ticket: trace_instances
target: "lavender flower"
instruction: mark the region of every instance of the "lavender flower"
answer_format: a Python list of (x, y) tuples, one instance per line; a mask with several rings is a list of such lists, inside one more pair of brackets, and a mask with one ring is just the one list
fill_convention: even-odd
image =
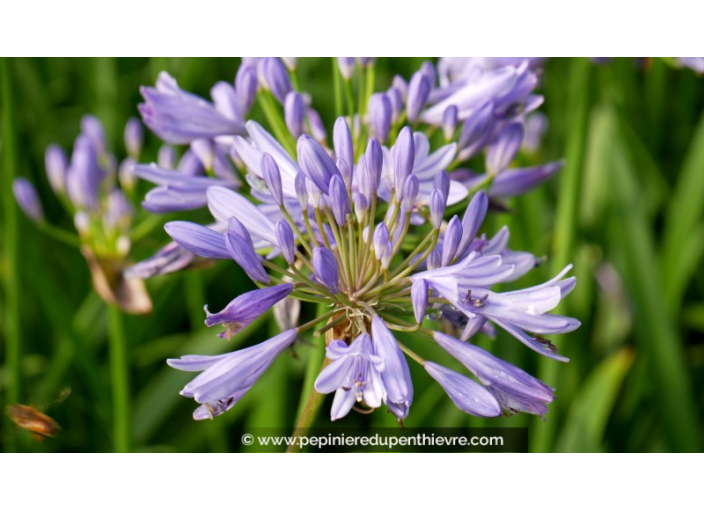
[[(531, 349), (547, 357), (560, 361), (569, 361), (565, 357), (558, 355), (555, 347), (540, 335), (571, 332), (578, 328), (580, 324), (576, 319), (546, 313), (557, 306), (562, 298), (571, 292), (576, 282), (575, 277), (559, 280), (572, 267), (569, 266), (553, 279), (541, 285), (522, 290), (503, 293), (495, 293), (487, 289), (492, 285), (506, 280), (514, 270), (516, 266), (503, 263), (501, 255), (480, 256), (478, 252), (472, 252), (461, 262), (452, 266), (429, 270), (415, 275), (411, 279), (425, 279), (430, 288), (449, 301), (451, 305), (466, 315), (468, 320), (467, 327), (472, 333), (463, 335), (463, 340), (471, 337), (486, 320), (490, 320), (507, 331)], [(537, 336), (532, 336), (526, 332), (532, 332)]]
[(243, 62), (236, 74), (235, 79), (235, 90), (239, 111), (242, 115), (246, 115), (252, 106), (256, 96), (258, 85), (258, 80), (256, 66), (256, 62)]
[(429, 288), (427, 283), (424, 279), (413, 281), (411, 288), (411, 296), (414, 314), (414, 316), (418, 324), (422, 324), (424, 318), (426, 314), (428, 302), (428, 297)]
[(68, 170), (68, 163), (66, 155), (63, 149), (57, 145), (51, 144), (53, 145), (48, 146), (45, 152), (45, 166), (48, 179), (55, 194), (63, 193), (65, 189), (66, 174)]
[(244, 124), (234, 104), (222, 100), (218, 101), (215, 96), (224, 96), (221, 89), (213, 89), (213, 99), (217, 101), (215, 105), (179, 88), (177, 82), (167, 72), (161, 72), (155, 87), (141, 87), (141, 93), (146, 102), (139, 105), (139, 110), (146, 125), (166, 142), (174, 144), (186, 144), (198, 139), (244, 133)]
[(689, 68), (693, 70), (699, 74), (704, 74), (704, 57), (677, 57), (677, 62), (681, 65), (685, 67)]
[(99, 196), (99, 189), (106, 173), (99, 163), (94, 140), (84, 133), (76, 139), (66, 179), (66, 188), (69, 199), (79, 209), (95, 210), (98, 206)]
[(185, 386), (180, 395), (192, 398), (201, 405), (192, 413), (195, 420), (211, 419), (232, 408), (253, 385), (279, 354), (293, 343), (296, 338), (296, 329), (290, 329), (260, 344), (231, 353), (215, 356), (200, 356), (196, 355), (184, 356), (179, 359), (170, 359), (166, 362), (173, 368), (185, 371), (198, 371), (203, 372)]
[(320, 144), (312, 138), (304, 134), (298, 141), (298, 158), (301, 170), (323, 193), (327, 194), (329, 191), (329, 183), (333, 175), (340, 175), (339, 171), (334, 162)]
[[(214, 178), (198, 175), (189, 175), (183, 172), (172, 171), (158, 166), (152, 163), (151, 165), (137, 165), (134, 170), (136, 176), (159, 185), (147, 193), (141, 205), (147, 210), (154, 213), (165, 213), (203, 208), (207, 203), (206, 191), (211, 186), (217, 185), (225, 187), (237, 188), (241, 185), (238, 180)], [(185, 155), (181, 162), (189, 157)]]
[(249, 277), (254, 281), (269, 285), (270, 279), (262, 263), (262, 257), (254, 250), (254, 246), (247, 230), (235, 217), (229, 219), (228, 230), (225, 234), (225, 245), (232, 258), (238, 263)]
[(372, 95), (369, 102), (370, 120), (372, 131), (379, 142), (384, 143), (388, 136), (391, 126), (393, 112), (391, 103), (389, 97), (385, 94), (376, 93)]
[(432, 83), (431, 79), (426, 74), (419, 70), (412, 78), (409, 84), (407, 104), (407, 119), (412, 122), (416, 121), (421, 110), (423, 109), (427, 102), (431, 91)]
[(166, 224), (164, 228), (169, 235), (177, 241), (177, 243), (193, 254), (206, 258), (225, 259), (229, 259), (230, 255), (222, 232), (215, 228), (218, 224), (211, 226), (203, 226), (188, 222), (178, 221)]
[(264, 89), (269, 90), (280, 103), (284, 103), (286, 97), (292, 90), (292, 86), (285, 66), (280, 59), (273, 57), (264, 57), (258, 61), (257, 68), (260, 84)]
[(471, 380), (455, 372), (433, 362), (427, 362), (423, 365), (429, 375), (441, 385), (451, 399), (459, 409), (467, 413), (475, 416), (488, 418), (498, 416), (501, 412), (500, 406), (496, 399), (488, 391), (478, 384)]
[(42, 207), (33, 184), (28, 180), (24, 178), (16, 178), (12, 185), (15, 198), (19, 206), (27, 216), (30, 219), (35, 222), (42, 222), (44, 219), (44, 215)]
[(219, 336), (228, 340), (235, 334), (246, 326), (276, 303), (288, 296), (293, 290), (293, 284), (287, 283), (245, 293), (232, 300), (225, 309), (215, 314), (210, 313), (206, 305), (205, 309), (207, 317), (204, 323), (209, 327), (220, 324), (226, 329)]
[(413, 388), (408, 365), (402, 352), (396, 340), (385, 322), (377, 314), (372, 317), (372, 334), (375, 340), (375, 352), (385, 361), (385, 369), (382, 374), (382, 381), (386, 390), (385, 402), (389, 405), (391, 411), (400, 419), (406, 418), (413, 399)]
[(130, 118), (126, 124), (124, 134), (125, 146), (130, 157), (134, 159), (138, 159), (142, 149), (143, 141), (143, 130), (142, 125), (137, 118)]
[(488, 150), (486, 158), (487, 173), (492, 176), (496, 175), (507, 168), (509, 163), (515, 156), (522, 143), (524, 132), (522, 125), (517, 123), (513, 123), (505, 128)]
[(124, 270), (125, 277), (145, 279), (178, 271), (191, 266), (196, 258), (194, 254), (183, 248), (177, 242), (171, 242), (159, 250), (152, 256), (129, 267)]
[(355, 57), (337, 57), (338, 68), (339, 68), (341, 74), (345, 80), (349, 80), (353, 77), (355, 62)]
[(302, 96), (295, 92), (289, 92), (286, 96), (284, 104), (284, 108), (286, 125), (294, 138), (298, 138), (304, 131), (304, 123), (306, 112), (306, 107), (305, 102)]
[(549, 126), (549, 122), (546, 116), (541, 112), (537, 111), (530, 114), (526, 117), (524, 122), (525, 130), (523, 142), (523, 149), (530, 153), (534, 153), (538, 151), (542, 140)]
[(554, 398), (553, 389), (520, 369), (467, 342), (462, 342), (440, 332), (434, 332), (434, 339), (441, 347), (458, 360), (479, 379), (486, 388), (497, 400), (503, 409), (510, 413), (525, 412), (542, 416), (547, 412), (547, 406)]
[(320, 393), (326, 394), (336, 392), (331, 411), (331, 419), (334, 421), (347, 415), (354, 405), (363, 402), (370, 408), (379, 408), (387, 395), (382, 380), (381, 374), (386, 368), (385, 360), (380, 356), (375, 354), (371, 338), (364, 332), (348, 345), (344, 340), (334, 340), (327, 348), (327, 358), (333, 362), (322, 370), (315, 382), (315, 389)]
[(316, 278), (326, 286), (332, 294), (337, 294), (339, 290), (339, 271), (336, 258), (330, 249), (324, 247), (314, 248), (313, 257), (313, 265)]

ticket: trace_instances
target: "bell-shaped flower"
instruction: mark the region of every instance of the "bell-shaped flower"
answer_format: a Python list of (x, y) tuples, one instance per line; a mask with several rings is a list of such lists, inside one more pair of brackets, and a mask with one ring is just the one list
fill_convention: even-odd
[(234, 118), (229, 112), (221, 111), (222, 106), (213, 104), (193, 94), (184, 91), (180, 89), (175, 79), (165, 72), (161, 72), (159, 76), (155, 88), (149, 87), (142, 87), (140, 91), (145, 100), (138, 108), (146, 125), (166, 142), (176, 144), (186, 144), (200, 138), (213, 138), (223, 135), (245, 134), (245, 128), (242, 119)]
[(434, 339), (442, 348), (459, 361), (478, 378), (488, 391), (494, 395), (503, 409), (510, 413), (525, 412), (542, 416), (547, 412), (547, 404), (554, 400), (553, 389), (524, 371), (496, 357), (484, 350), (467, 342), (463, 342), (439, 332), (434, 332)]
[(494, 417), (501, 414), (501, 409), (495, 397), (480, 385), (466, 377), (460, 374), (435, 363), (427, 361), (423, 366), (426, 370), (443, 388), (458, 408), (469, 414), (480, 417)]
[(374, 352), (384, 360), (385, 367), (382, 373), (382, 379), (386, 393), (386, 402), (393, 414), (402, 419), (407, 417), (413, 398), (413, 386), (407, 361), (395, 338), (384, 322), (378, 315), (372, 317), (372, 337), (374, 348)]
[(358, 336), (349, 346), (342, 340), (335, 340), (326, 348), (327, 356), (332, 362), (320, 372), (315, 382), (315, 389), (320, 393), (326, 394), (335, 392), (330, 418), (334, 421), (347, 415), (355, 404), (364, 402), (370, 408), (379, 408), (386, 394), (381, 375), (385, 368), (385, 363), (382, 357), (374, 353), (372, 342), (368, 334), (364, 333)]
[(227, 330), (218, 336), (228, 340), (236, 333), (248, 325), (274, 305), (289, 295), (293, 290), (293, 284), (285, 283), (244, 293), (233, 300), (220, 312), (213, 314), (209, 312), (206, 305), (205, 309), (207, 316), (205, 322), (206, 326), (210, 327), (220, 324)]
[(202, 405), (193, 412), (193, 418), (197, 420), (210, 419), (230, 409), (256, 382), (277, 356), (293, 343), (297, 336), (297, 329), (290, 329), (266, 341), (251, 347), (225, 354), (213, 356), (191, 355), (183, 356), (179, 359), (170, 359), (166, 362), (177, 370), (203, 372), (185, 386), (180, 394), (191, 399)]

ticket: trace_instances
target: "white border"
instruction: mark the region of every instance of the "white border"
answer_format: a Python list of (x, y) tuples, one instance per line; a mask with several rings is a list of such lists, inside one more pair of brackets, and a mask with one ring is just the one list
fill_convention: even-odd
[(223, 56), (283, 53), (309, 55), (324, 51), (339, 54), (396, 54), (402, 56), (425, 54), (469, 54), (504, 55), (517, 53), (562, 56), (604, 55), (609, 56), (660, 56), (690, 53), (702, 54), (701, 21), (704, 17), (695, 3), (673, 0), (664, 5), (660, 2), (619, 2), (599, 0), (588, 2), (542, 1), (463, 2), (458, 0), (437, 0), (413, 2), (354, 0), (345, 2), (317, 1), (178, 1), (122, 0), (118, 2), (25, 0), (3, 2), (0, 12), (0, 53), (10, 56), (141, 56), (159, 54), (166, 56)]
[(3, 508), (61, 508), (68, 502), (71, 509), (94, 508), (276, 508), (279, 504), (289, 508), (485, 508), (489, 507), (588, 508), (588, 504), (598, 504), (600, 508), (674, 508), (695, 506), (700, 499), (699, 486), (700, 470), (690, 468), (699, 464), (694, 458), (691, 465), (680, 456), (663, 454), (621, 455), (478, 454), (378, 455), (373, 459), (363, 455), (301, 455), (293, 456), (205, 454), (74, 455), (68, 454), (0, 455), (0, 479), (3, 485)]

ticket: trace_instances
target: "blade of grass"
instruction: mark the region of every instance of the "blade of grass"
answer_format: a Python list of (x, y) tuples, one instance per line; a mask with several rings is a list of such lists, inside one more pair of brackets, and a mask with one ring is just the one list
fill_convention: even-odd
[(101, 57), (92, 59), (90, 64), (93, 68), (94, 74), (94, 105), (93, 110), (105, 127), (105, 135), (108, 141), (108, 146), (115, 146), (117, 140), (121, 139), (122, 131), (118, 125), (118, 118), (117, 113), (120, 109), (115, 106), (119, 104), (118, 97), (118, 78), (115, 59), (113, 58)]
[[(17, 208), (12, 191), (12, 182), (17, 174), (16, 145), (14, 106), (15, 102), (11, 77), (10, 62), (8, 58), (1, 58), (0, 63), (0, 76), (2, 91), (3, 170), (2, 175), (3, 217), (3, 237), (5, 266), (3, 279), (5, 295), (5, 363), (7, 375), (7, 388), (5, 399), (6, 403), (15, 403), (20, 401), (22, 380), (20, 364), (21, 360), (21, 331), (19, 309), (19, 281), (18, 262), (20, 254), (18, 241)], [(15, 451), (16, 445), (15, 429), (6, 417), (4, 440), (6, 452)]]
[(616, 352), (605, 359), (591, 372), (589, 377), (583, 384), (573, 400), (569, 413), (555, 448), (559, 452), (597, 452), (603, 450), (602, 439), (617, 396), (625, 378), (632, 364), (634, 356), (630, 349), (625, 348)]
[(622, 273), (632, 301), (635, 307), (636, 330), (641, 346), (650, 353), (652, 374), (655, 379), (661, 416), (670, 448), (674, 451), (697, 451), (700, 442), (698, 433), (700, 429), (695, 412), (695, 404), (682, 341), (675, 329), (671, 314), (663, 299), (663, 287), (660, 282), (652, 233), (642, 202), (642, 196), (634, 172), (621, 141), (616, 139), (613, 148), (613, 168), (615, 195), (613, 214), (614, 241), (622, 252)]
[(34, 399), (38, 402), (48, 402), (57, 395), (57, 390), (61, 385), (65, 384), (66, 375), (75, 359), (74, 350), (73, 346), (70, 340), (62, 335), (59, 339), (58, 349), (52, 355), (51, 362), (42, 379), (35, 393)]
[[(104, 419), (106, 418), (109, 400), (107, 390), (99, 373), (100, 365), (92, 352), (88, 347), (84, 334), (78, 333), (74, 323), (69, 304), (64, 300), (54, 298), (61, 295), (59, 288), (53, 279), (41, 279), (36, 272), (30, 271), (28, 275), (34, 288), (42, 290), (37, 293), (43, 315), (61, 337), (71, 343), (78, 367), (94, 402), (96, 414)], [(79, 311), (75, 317), (79, 317), (83, 311), (89, 308), (97, 296), (92, 292), (79, 308)]]
[[(588, 59), (579, 58), (571, 62), (569, 85), (570, 94), (568, 114), (570, 117), (566, 151), (566, 167), (561, 171), (559, 193), (550, 269), (552, 274), (556, 274), (566, 266), (573, 257), (577, 224), (581, 178), (587, 134), (591, 64)], [(531, 450), (541, 452), (550, 450), (558, 422), (554, 416), (544, 422), (534, 422), (535, 426), (531, 430)], [(539, 377), (551, 386), (558, 376), (559, 364), (543, 357), (540, 361)], [(563, 313), (564, 309), (561, 305), (555, 313)]]
[(692, 139), (666, 212), (660, 264), (660, 273), (663, 284), (664, 302), (675, 313), (679, 310), (686, 284), (696, 267), (696, 260), (694, 265), (682, 265), (681, 260), (682, 256), (690, 246), (692, 237), (704, 211), (704, 163), (704, 114), (702, 114)]
[(683, 311), (683, 322), (689, 327), (704, 333), (704, 303), (700, 302), (688, 305)]

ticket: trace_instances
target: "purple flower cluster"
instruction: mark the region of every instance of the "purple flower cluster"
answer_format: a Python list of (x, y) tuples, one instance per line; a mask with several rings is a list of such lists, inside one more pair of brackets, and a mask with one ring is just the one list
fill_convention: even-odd
[[(67, 213), (72, 216), (78, 237), (47, 222), (35, 188), (27, 179), (19, 178), (14, 181), (13, 189), (18, 205), (42, 230), (58, 239), (79, 246), (91, 272), (93, 287), (103, 300), (129, 313), (142, 314), (150, 312), (152, 308), (151, 301), (142, 280), (125, 278), (123, 272), (131, 246), (134, 231), (132, 227), (135, 210), (131, 200), (135, 183), (134, 168), (142, 150), (143, 138), (142, 124), (135, 118), (130, 119), (125, 126), (124, 139), (127, 156), (119, 165), (116, 156), (108, 150), (104, 129), (100, 121), (92, 115), (85, 115), (81, 121), (81, 132), (75, 141), (70, 159), (59, 145), (50, 145), (45, 151), (45, 165), (49, 184)], [(160, 267), (170, 264), (173, 269), (185, 267), (184, 260), (192, 259), (194, 255), (174, 244), (158, 256), (169, 259), (168, 263), (161, 262)], [(150, 276), (154, 273), (143, 266), (130, 275), (138, 278)]]
[[(284, 297), (329, 304), (330, 311), (313, 322), (324, 322), (317, 331), (327, 331), (334, 326), (338, 336), (328, 344), (328, 357), (332, 362), (321, 373), (315, 385), (319, 392), (335, 394), (331, 418), (340, 419), (357, 403), (374, 409), (384, 403), (400, 420), (407, 416), (414, 396), (404, 350), (423, 365), (464, 411), (480, 416), (496, 416), (503, 410), (543, 413), (553, 394), (542, 383), (473, 346), (465, 351), (421, 326), (427, 314), (462, 313), (467, 321), (462, 337), (466, 342), (490, 320), (542, 354), (565, 362), (540, 335), (572, 331), (580, 324), (576, 320), (547, 313), (574, 287), (574, 278), (552, 280), (541, 286), (508, 293), (492, 293), (491, 286), (518, 278), (536, 264), (533, 255), (508, 251), (506, 229), (490, 240), (477, 235), (488, 207), (487, 195), (479, 191), (470, 202), (461, 221), (456, 215), (447, 224), (442, 219), (451, 191), (451, 183), (442, 167), (436, 172), (425, 190), (423, 158), (416, 157), (413, 133), (406, 127), (390, 149), (371, 139), (356, 162), (346, 150), (353, 142), (344, 117), (336, 123), (335, 151), (331, 154), (306, 134), (298, 139), (298, 157), (296, 161), (267, 133), (251, 120), (247, 127), (253, 143), (238, 138), (238, 150), (247, 164), (248, 179), (259, 183), (252, 188), (258, 204), (230, 189), (216, 186), (207, 189), (208, 208), (219, 223), (228, 225), (224, 233), (189, 222), (169, 222), (165, 229), (180, 246), (202, 257), (234, 259), (251, 279), (263, 288), (238, 297), (219, 314), (208, 314), (206, 325), (223, 325), (228, 338)], [(196, 418), (214, 416), (231, 406), (244, 394), (242, 385), (231, 382), (262, 374), (258, 349), (249, 348), (257, 363), (237, 364), (238, 369), (223, 374), (224, 360), (204, 369), (202, 376), (211, 386), (216, 379), (222, 384), (201, 396), (192, 390), (198, 378), (183, 391), (205, 407), (196, 411)], [(472, 370), (486, 388), (465, 376), (421, 359), (393, 337), (393, 330), (428, 335)], [(414, 249), (404, 246), (404, 240), (416, 225), (426, 230)], [(487, 365), (500, 368), (506, 377), (490, 384), (482, 379)], [(263, 343), (260, 347), (272, 356), (282, 352)], [(285, 267), (267, 260), (281, 253)], [(206, 376), (217, 367), (218, 379)], [(416, 319), (410, 322), (402, 317), (407, 313)], [(286, 277), (294, 283), (282, 283)]]
[[(207, 206), (215, 220), (208, 226), (177, 220), (164, 227), (175, 243), (193, 257), (234, 260), (258, 288), (236, 298), (219, 313), (206, 312), (206, 326), (223, 326), (222, 338), (230, 338), (268, 310), (308, 302), (324, 305), (327, 311), (300, 327), (289, 321), (283, 333), (253, 347), (218, 356), (186, 356), (168, 363), (177, 369), (201, 372), (181, 393), (199, 403), (194, 419), (213, 418), (234, 406), (263, 372), (306, 329), (327, 340), (327, 360), (314, 384), (318, 393), (335, 393), (330, 417), (337, 421), (354, 408), (371, 410), (385, 405), (400, 421), (408, 416), (414, 395), (408, 358), (420, 364), (461, 410), (483, 418), (521, 411), (544, 416), (554, 391), (530, 375), (470, 343), (478, 333), (493, 335), (497, 326), (543, 356), (567, 362), (544, 335), (571, 332), (579, 326), (578, 320), (550, 313), (574, 287), (575, 278), (563, 278), (569, 267), (554, 279), (536, 287), (499, 293), (494, 286), (516, 280), (538, 265), (535, 255), (509, 250), (506, 227), (490, 238), (480, 232), (491, 198), (515, 196), (532, 188), (558, 171), (560, 163), (520, 169), (509, 168), (522, 146), (535, 149), (545, 125), (543, 118), (533, 124), (525, 114), (538, 108), (543, 98), (534, 93), (540, 75), (538, 60), (441, 59), (437, 67), (427, 63), (406, 82), (398, 76), (385, 93), (364, 85), (355, 104), (352, 83), (373, 84), (374, 58), (340, 57), (335, 62), (350, 115), (337, 117), (332, 130), (332, 147), (327, 147), (326, 132), (309, 96), (297, 90), (296, 58), (244, 59), (233, 84), (218, 84), (212, 91), (213, 104), (180, 90), (173, 79), (162, 74), (155, 89), (143, 89), (146, 104), (140, 107), (146, 123), (167, 142), (191, 145), (176, 170), (172, 151), (164, 147), (158, 164), (138, 166), (135, 174), (158, 185), (147, 196), (143, 206), (153, 212), (181, 211)], [(401, 331), (433, 342), (458, 360), (475, 379), (424, 359), (393, 334)], [(178, 267), (173, 243), (150, 260), (155, 274)], [(255, 99), (261, 104), (273, 133), (245, 117)], [(453, 168), (485, 151), (483, 175)], [(457, 338), (435, 331), (438, 320), (455, 329)], [(441, 127), (447, 143), (433, 147), (431, 134)], [(198, 165), (183, 164), (186, 157)]]
[[(115, 183), (118, 172), (117, 158), (108, 151), (103, 126), (97, 118), (87, 114), (81, 121), (81, 132), (76, 139), (70, 159), (59, 145), (50, 145), (45, 151), (45, 167), (50, 186), (61, 202), (74, 219), (75, 226), (84, 244), (88, 245), (99, 255), (124, 257), (130, 249), (129, 230), (134, 210), (124, 191)], [(124, 134), (128, 157), (119, 166), (119, 176), (124, 188), (131, 188), (131, 172), (141, 150), (143, 134), (141, 125), (137, 119), (130, 119), (126, 125)], [(30, 219), (43, 225), (45, 221), (42, 207), (33, 184), (25, 178), (18, 178), (13, 184), (13, 190), (18, 204)]]

